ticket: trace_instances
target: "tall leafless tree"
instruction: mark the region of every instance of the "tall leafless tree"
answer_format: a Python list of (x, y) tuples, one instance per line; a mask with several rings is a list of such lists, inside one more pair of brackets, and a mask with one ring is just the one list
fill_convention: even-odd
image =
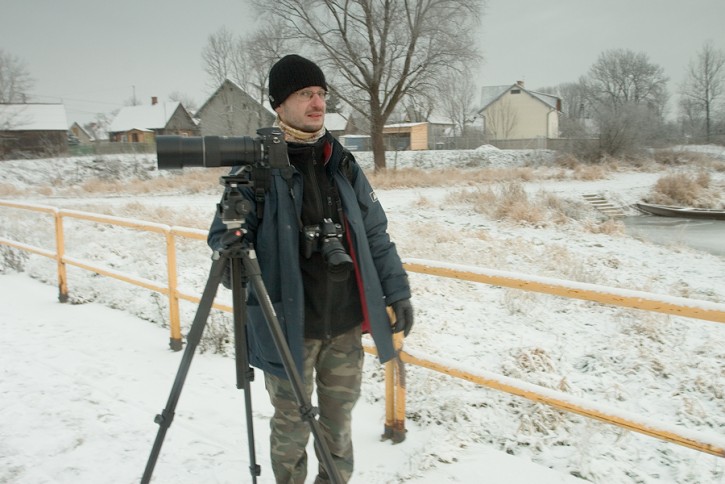
[(466, 128), (472, 121), (476, 114), (476, 109), (480, 107), (475, 104), (477, 89), (470, 71), (466, 70), (460, 73), (449, 73), (443, 80), (438, 90), (439, 94), (438, 99), (441, 112), (443, 114), (452, 121), (454, 125), (455, 135), (463, 137), (466, 133)]
[(356, 111), (369, 120), (371, 128), (371, 138), (376, 170), (385, 168), (385, 148), (382, 133), (387, 119), (406, 95), (436, 85), (438, 79), (448, 71), (470, 65), (479, 59), (474, 36), (479, 24), (484, 0), (347, 0), (343, 2), (334, 0), (253, 0), (259, 10), (280, 20), (300, 46), (300, 53), (310, 55), (325, 66), (331, 90)]
[(239, 41), (230, 30), (225, 27), (221, 27), (216, 33), (210, 35), (206, 45), (202, 51), (202, 59), (205, 71), (207, 73), (209, 86), (212, 90), (216, 90), (224, 81), (228, 79), (233, 81), (240, 85), (244, 85), (246, 80), (240, 77), (245, 71), (238, 68), (241, 63), (239, 58), (240, 54)]
[(209, 36), (208, 41), (202, 52), (202, 59), (209, 81), (210, 87), (215, 90), (227, 79), (233, 81), (262, 104), (266, 98), (266, 89), (268, 74), (272, 64), (284, 54), (289, 48), (290, 39), (284, 34), (284, 28), (273, 19), (262, 24), (256, 31), (245, 37), (236, 36), (230, 31), (224, 27), (215, 33)]
[(687, 76), (680, 89), (681, 99), (680, 105), (681, 113), (686, 115), (691, 119), (696, 117), (704, 120), (704, 126), (706, 141), (710, 142), (712, 131), (712, 120), (716, 104), (725, 90), (725, 52), (714, 48), (712, 43), (708, 42), (702, 48), (695, 61), (691, 61), (688, 69)]
[(614, 49), (602, 53), (582, 81), (588, 106), (584, 109), (591, 109), (595, 122), (599, 125), (600, 139), (600, 146), (603, 152), (610, 155), (620, 154), (638, 148), (643, 143), (652, 139), (664, 123), (665, 107), (668, 99), (667, 86), (667, 78), (662, 67), (650, 62), (646, 54), (623, 49)]
[(24, 61), (18, 57), (11, 54), (0, 48), (0, 103), (25, 103), (34, 84), (34, 80), (31, 76)]
[(616, 108), (630, 104), (646, 105), (659, 113), (663, 113), (667, 98), (666, 84), (668, 80), (662, 67), (650, 62), (646, 54), (623, 49), (614, 49), (602, 53), (595, 64), (591, 67), (586, 80), (589, 98), (596, 103)]
[(569, 82), (560, 84), (554, 87), (546, 87), (538, 89), (539, 92), (545, 93), (556, 96), (561, 100), (561, 111), (562, 115), (559, 122), (560, 136), (566, 138), (583, 138), (587, 136), (587, 122), (590, 118), (591, 114), (587, 108), (586, 86), (584, 82)]
[(244, 68), (248, 73), (248, 85), (244, 87), (251, 93), (256, 92), (259, 102), (262, 103), (266, 100), (268, 76), (271, 66), (290, 49), (291, 45), (290, 39), (284, 35), (284, 27), (277, 19), (273, 18), (263, 24), (245, 40), (244, 61)]
[(199, 106), (193, 98), (185, 94), (178, 91), (173, 91), (175, 92), (170, 93), (168, 97), (169, 101), (174, 102), (180, 102), (185, 109), (192, 115), (197, 111)]

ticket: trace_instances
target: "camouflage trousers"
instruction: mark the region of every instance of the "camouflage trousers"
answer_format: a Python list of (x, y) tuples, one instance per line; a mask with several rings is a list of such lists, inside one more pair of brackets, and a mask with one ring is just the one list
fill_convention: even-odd
[[(348, 482), (353, 470), (353, 451), (351, 429), (351, 412), (360, 394), (364, 353), (361, 341), (361, 330), (359, 326), (330, 340), (305, 339), (303, 380), (307, 398), (319, 408), (319, 422), (321, 430), (336, 466), (344, 482)], [(277, 484), (304, 484), (307, 472), (307, 454), (305, 449), (311, 432), (309, 423), (300, 417), (298, 404), (289, 380), (265, 373), (265, 384), (275, 411), (270, 424), (271, 429), (270, 444), (272, 468)], [(331, 482), (321, 462), (314, 483)], [(316, 388), (316, 402), (312, 397), (314, 381)], [(319, 454), (318, 461), (322, 462)]]

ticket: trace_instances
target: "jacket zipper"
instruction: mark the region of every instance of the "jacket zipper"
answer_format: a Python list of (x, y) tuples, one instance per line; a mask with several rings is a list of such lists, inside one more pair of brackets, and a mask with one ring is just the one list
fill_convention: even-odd
[[(327, 211), (323, 202), (317, 176), (317, 170), (318, 164), (315, 151), (313, 148), (312, 159), (312, 165), (311, 176), (315, 189), (314, 191), (316, 204), (323, 219), (329, 215), (331, 218), (332, 200), (329, 193), (327, 197)], [(328, 340), (332, 338), (332, 313), (331, 282), (330, 277), (325, 277), (325, 295), (323, 319), (323, 326), (324, 338)]]

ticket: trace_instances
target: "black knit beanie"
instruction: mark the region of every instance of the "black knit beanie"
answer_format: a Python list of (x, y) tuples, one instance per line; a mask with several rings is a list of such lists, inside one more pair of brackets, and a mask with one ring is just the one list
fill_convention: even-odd
[(274, 64), (269, 73), (269, 100), (273, 109), (280, 105), (283, 102), (294, 92), (309, 86), (319, 86), (326, 90), (327, 88), (325, 77), (321, 69), (313, 62), (298, 55), (293, 54), (284, 57)]

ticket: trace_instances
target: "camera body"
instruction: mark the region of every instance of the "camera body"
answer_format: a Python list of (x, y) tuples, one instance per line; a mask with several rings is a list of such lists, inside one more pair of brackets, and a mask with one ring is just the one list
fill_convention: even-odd
[(302, 233), (303, 237), (303, 254), (305, 258), (309, 259), (314, 252), (320, 252), (324, 262), (329, 272), (333, 273), (346, 274), (353, 268), (353, 262), (341, 242), (344, 231), (341, 225), (333, 222), (330, 218), (325, 218), (320, 224), (316, 225), (305, 226)]

